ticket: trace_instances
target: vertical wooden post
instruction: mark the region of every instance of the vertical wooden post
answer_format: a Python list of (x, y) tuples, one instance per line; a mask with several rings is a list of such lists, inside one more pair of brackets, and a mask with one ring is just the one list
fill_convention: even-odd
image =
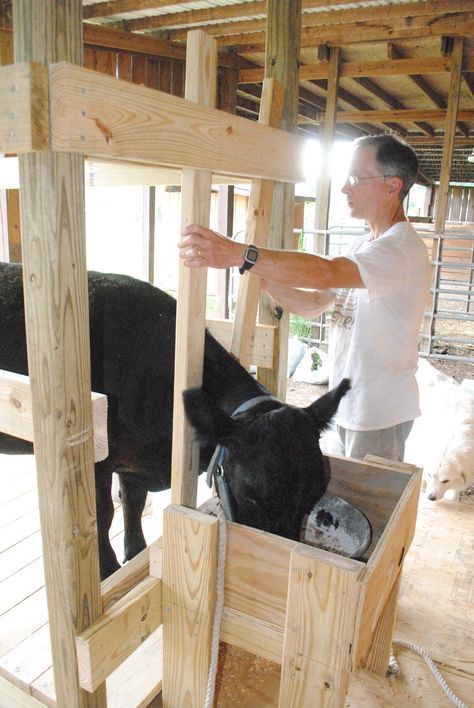
[(167, 708), (182, 706), (201, 708), (205, 702), (209, 666), (216, 588), (218, 519), (184, 507), (169, 506), (164, 513), (163, 542), (163, 705)]
[[(57, 705), (70, 708), (105, 705), (105, 684), (91, 695), (79, 687), (75, 637), (101, 615), (101, 606), (95, 512), (94, 461), (91, 401), (87, 276), (86, 272), (83, 157), (45, 152), (20, 156), (21, 209), (28, 357), (32, 396), (34, 433), (46, 584)], [(62, 60), (82, 63), (82, 4), (80, 0), (15, 0), (13, 4), (15, 60), (43, 63)]]
[(446, 113), (446, 120), (440, 176), (440, 182), (437, 192), (436, 204), (435, 233), (439, 237), (433, 239), (432, 256), (434, 263), (432, 267), (432, 286), (434, 290), (431, 302), (431, 313), (424, 318), (423, 331), (425, 335), (422, 345), (422, 351), (427, 354), (431, 353), (431, 347), (435, 326), (435, 317), (438, 305), (438, 295), (437, 290), (439, 286), (440, 274), (440, 264), (442, 257), (445, 226), (448, 204), (450, 176), (456, 126), (456, 120), (458, 108), (462, 76), (463, 38), (459, 37), (454, 39), (453, 52), (453, 61)]
[[(322, 150), (321, 173), (318, 182), (316, 200), (315, 229), (324, 230), (328, 228), (331, 187), (330, 186), (330, 153), (333, 146), (336, 122), (340, 59), (340, 47), (330, 48), (330, 53), (326, 107), (321, 132), (321, 146)], [(326, 239), (321, 235), (316, 235), (316, 254), (326, 255)]]
[[(327, 230), (329, 226), (329, 215), (331, 192), (331, 185), (330, 154), (334, 141), (336, 122), (340, 66), (340, 47), (329, 48), (329, 62), (328, 85), (325, 114), (321, 132), (321, 169), (316, 192), (315, 230)], [(325, 256), (328, 252), (328, 234), (316, 234), (314, 240), (314, 253)], [(319, 324), (313, 329), (319, 329), (319, 340), (324, 342), (325, 336), (326, 313), (322, 313), (318, 318)], [(315, 331), (312, 336), (316, 335)]]
[(329, 561), (324, 552), (300, 546), (291, 554), (279, 706), (283, 708), (319, 708), (344, 706), (346, 694), (353, 662), (352, 658), (360, 585), (357, 581), (361, 570), (360, 565), (348, 559), (334, 556)]
[[(203, 365), (207, 269), (187, 269), (180, 262), (176, 330), (174, 410), (172, 466), (172, 503), (192, 506), (196, 505), (199, 452), (197, 444), (193, 442), (193, 433), (185, 418), (182, 402), (182, 393), (186, 388), (201, 385)], [(185, 98), (209, 107), (214, 107), (216, 94), (217, 58), (217, 42), (201, 31), (196, 30), (188, 33), (187, 48)], [(193, 223), (208, 224), (210, 212), (211, 172), (186, 168), (182, 174), (182, 227)]]
[[(260, 279), (247, 272), (240, 278), (230, 351), (236, 356), (244, 368), (249, 368), (251, 363), (251, 352), (253, 343), (260, 292)], [(253, 179), (252, 183), (247, 213), (245, 242), (262, 247), (266, 245), (271, 213), (274, 184), (273, 180)], [(259, 117), (259, 123), (273, 127), (279, 127), (283, 109), (283, 90), (280, 84), (274, 79), (265, 78), (263, 83)]]
[(379, 619), (368, 654), (364, 659), (363, 668), (370, 672), (378, 674), (382, 676), (386, 675), (392, 650), (392, 643), (396, 620), (399, 592), (402, 576), (402, 567), (391, 590)]
[[(291, 132), (295, 131), (298, 101), (300, 32), (301, 26), (301, 0), (267, 0), (266, 16), (267, 22), (265, 69), (265, 76), (277, 79), (284, 89), (284, 108), (281, 127)], [(284, 401), (286, 394), (289, 318), (286, 312), (280, 320), (275, 319), (272, 302), (265, 295), (260, 304), (259, 321), (266, 324), (278, 325), (277, 365), (274, 370), (258, 369), (258, 379)], [(292, 242), (294, 191), (294, 184), (276, 183), (274, 188), (272, 212), (267, 246), (271, 248), (291, 248)]]
[[(2, 202), (0, 214), (2, 230), (2, 237), (4, 254), (4, 260), (8, 260), (12, 262), (21, 262), (20, 210), (19, 201), (19, 189), (7, 189), (5, 192), (5, 198), (2, 197)], [(13, 36), (11, 32), (4, 30), (0, 30), (0, 65), (13, 64)]]

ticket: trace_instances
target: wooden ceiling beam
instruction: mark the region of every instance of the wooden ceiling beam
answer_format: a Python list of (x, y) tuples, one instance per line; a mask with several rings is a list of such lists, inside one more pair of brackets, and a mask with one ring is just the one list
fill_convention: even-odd
[(164, 8), (170, 5), (180, 5), (190, 1), (188, 0), (174, 0), (172, 3), (168, 0), (112, 0), (110, 1), (91, 4), (83, 7), (83, 15), (84, 19), (92, 19), (108, 17), (119, 14), (130, 12), (138, 12), (144, 10), (155, 10)]
[[(236, 24), (238, 24), (238, 32), (246, 31), (253, 32), (266, 29), (266, 3), (261, 1), (242, 4), (185, 11), (174, 13), (165, 13), (126, 21), (126, 28), (131, 31), (149, 31), (170, 28), (177, 25), (191, 25), (199, 27), (212, 36), (223, 36), (236, 33)], [(329, 25), (338, 25), (366, 21), (371, 23), (410, 18), (410, 23), (416, 18), (474, 12), (474, 0), (426, 0), (422, 2), (412, 2), (407, 4), (336, 10), (328, 9), (326, 4), (321, 12), (307, 12), (302, 14), (302, 28), (319, 28)], [(170, 36), (176, 39), (182, 39), (180, 30), (170, 30)], [(238, 20), (242, 17), (256, 17), (261, 19)], [(224, 22), (230, 19), (235, 21)]]
[[(91, 46), (96, 46), (142, 54), (146, 54), (155, 57), (186, 60), (186, 46), (180, 46), (159, 38), (127, 32), (108, 27), (84, 23), (83, 30), (84, 44)], [(240, 63), (238, 58), (222, 51), (218, 57), (218, 65), (233, 68), (238, 68)]]
[[(441, 36), (447, 34), (454, 36), (470, 37), (474, 35), (474, 21), (472, 12), (421, 18), (414, 18), (413, 22), (407, 23), (406, 19), (375, 23), (369, 21), (345, 25), (333, 25), (316, 28), (303, 28), (301, 36), (301, 48), (312, 47), (322, 43), (332, 46), (346, 43), (349, 36), (352, 44), (381, 41), (415, 39)], [(219, 47), (232, 46), (236, 52), (259, 52), (264, 51), (265, 37), (264, 31), (237, 34), (217, 38)]]
[[(417, 58), (372, 61), (358, 62), (343, 62), (341, 66), (341, 78), (349, 78), (408, 75), (416, 71), (425, 74), (450, 72), (452, 68), (452, 61), (450, 57), (436, 57), (430, 58), (421, 57)], [(317, 64), (300, 66), (300, 80), (314, 80), (327, 79), (328, 71), (326, 62), (321, 62)], [(239, 83), (257, 83), (263, 81), (264, 72), (263, 68), (256, 67), (239, 70)], [(474, 71), (474, 58), (465, 58), (466, 70)]]
[[(380, 86), (370, 78), (365, 77), (353, 79), (354, 81), (383, 102), (390, 108), (397, 109), (405, 109), (404, 104), (397, 98), (393, 96), (380, 87)], [(423, 122), (416, 123), (422, 132), (428, 135), (434, 135), (434, 130), (427, 124)]]
[[(444, 122), (446, 119), (446, 110), (438, 109), (406, 109), (402, 110), (372, 110), (350, 111), (339, 111), (336, 118), (337, 122), (348, 123), (372, 122), (383, 123), (387, 121), (414, 122), (419, 120), (423, 120), (431, 122)], [(474, 109), (467, 109), (463, 110), (459, 110), (457, 115), (459, 120), (463, 120), (470, 121), (474, 120)]]

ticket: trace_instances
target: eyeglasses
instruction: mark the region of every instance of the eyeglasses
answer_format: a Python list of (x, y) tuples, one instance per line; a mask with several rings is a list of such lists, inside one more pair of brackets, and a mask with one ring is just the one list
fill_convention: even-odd
[(393, 177), (393, 175), (384, 175), (369, 177), (361, 177), (350, 175), (347, 177), (347, 181), (351, 187), (354, 187), (358, 185), (360, 181), (367, 180), (379, 179), (383, 179), (391, 177)]

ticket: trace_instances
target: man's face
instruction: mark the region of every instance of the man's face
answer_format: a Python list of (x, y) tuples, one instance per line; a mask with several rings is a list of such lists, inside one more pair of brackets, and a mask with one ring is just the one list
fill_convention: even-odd
[[(346, 195), (351, 217), (366, 220), (371, 222), (378, 212), (384, 210), (387, 202), (388, 193), (386, 177), (381, 174), (376, 162), (376, 148), (372, 146), (355, 148), (349, 171), (349, 176), (342, 188), (342, 192)], [(358, 182), (351, 185), (351, 181)]]

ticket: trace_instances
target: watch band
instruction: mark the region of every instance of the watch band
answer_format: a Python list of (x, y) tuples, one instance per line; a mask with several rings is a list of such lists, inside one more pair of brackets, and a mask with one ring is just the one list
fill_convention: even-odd
[(259, 252), (258, 248), (251, 244), (247, 246), (247, 247), (244, 253), (244, 260), (242, 266), (239, 267), (240, 274), (242, 274), (246, 271), (251, 269), (257, 261), (259, 256)]

